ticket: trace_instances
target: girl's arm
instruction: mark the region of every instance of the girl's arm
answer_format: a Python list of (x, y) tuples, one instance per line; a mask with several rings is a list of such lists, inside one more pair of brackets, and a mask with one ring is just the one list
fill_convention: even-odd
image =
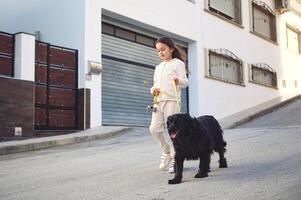
[(158, 72), (158, 68), (157, 65), (154, 72), (153, 85), (150, 89), (150, 93), (154, 96), (154, 91), (157, 89), (159, 89), (157, 85), (159, 84), (158, 81), (158, 77), (157, 72), (158, 74), (157, 70)]
[(186, 70), (184, 62), (180, 61), (177, 64), (177, 72), (178, 76), (179, 84), (181, 88), (185, 88), (187, 87), (189, 82), (186, 74)]

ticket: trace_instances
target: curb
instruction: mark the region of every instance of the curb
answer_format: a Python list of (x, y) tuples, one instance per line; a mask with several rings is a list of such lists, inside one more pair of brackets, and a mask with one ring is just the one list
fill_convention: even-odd
[(54, 136), (42, 138), (38, 138), (25, 140), (21, 141), (12, 141), (0, 143), (0, 155), (4, 155), (23, 152), (29, 151), (33, 151), (43, 149), (59, 146), (72, 144), (90, 141), (97, 140), (101, 140), (124, 134), (132, 128), (129, 127), (123, 127), (119, 128), (115, 128), (115, 129), (100, 133), (92, 133), (88, 131), (83, 131), (83, 132), (65, 135)]
[(226, 128), (228, 129), (232, 129), (237, 127), (243, 124), (253, 120), (257, 118), (272, 112), (282, 107), (299, 99), (301, 99), (301, 95), (298, 95), (294, 97), (279, 103), (279, 104), (272, 106), (268, 108), (264, 109), (249, 116), (237, 121), (232, 123), (232, 124), (227, 126)]

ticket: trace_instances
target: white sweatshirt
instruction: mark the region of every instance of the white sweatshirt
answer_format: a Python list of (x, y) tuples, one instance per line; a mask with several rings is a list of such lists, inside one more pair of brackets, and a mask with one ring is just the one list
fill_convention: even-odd
[(158, 102), (163, 101), (169, 101), (167, 100), (177, 101), (176, 97), (179, 98), (178, 100), (180, 103), (181, 99), (181, 90), (177, 87), (176, 86), (178, 95), (176, 96), (175, 92), (175, 89), (173, 84), (174, 80), (172, 78), (173, 74), (176, 74), (179, 80), (179, 85), (182, 89), (188, 86), (188, 79), (186, 75), (186, 71), (184, 62), (176, 58), (173, 59), (168, 61), (164, 61), (160, 63), (160, 64), (156, 66), (154, 74), (154, 82), (153, 86), (150, 90), (152, 94), (155, 88), (159, 88), (160, 92), (158, 98), (157, 97)]

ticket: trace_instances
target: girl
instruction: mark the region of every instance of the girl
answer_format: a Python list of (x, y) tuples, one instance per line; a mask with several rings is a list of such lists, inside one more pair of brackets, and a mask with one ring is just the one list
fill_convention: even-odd
[(180, 91), (179, 86), (183, 88), (188, 87), (188, 81), (185, 67), (186, 57), (185, 53), (178, 48), (173, 40), (169, 37), (165, 37), (159, 38), (156, 42), (156, 47), (159, 57), (163, 60), (160, 64), (156, 66), (154, 74), (154, 84), (151, 89), (151, 93), (154, 97), (154, 107), (156, 111), (152, 113), (152, 117), (151, 124), (149, 128), (151, 133), (155, 140), (159, 145), (161, 149), (162, 153), (160, 161), (159, 170), (165, 170), (169, 169), (169, 173), (174, 173), (174, 161), (175, 153), (174, 148), (171, 141), (166, 142), (165, 137), (163, 135), (164, 126), (166, 126), (167, 117), (180, 112)]

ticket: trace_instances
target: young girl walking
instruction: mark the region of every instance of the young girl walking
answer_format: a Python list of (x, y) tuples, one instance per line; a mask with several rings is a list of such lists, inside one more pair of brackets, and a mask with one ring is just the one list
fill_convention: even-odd
[(164, 36), (160, 38), (156, 41), (156, 47), (159, 57), (163, 60), (160, 64), (156, 66), (154, 74), (154, 84), (151, 88), (151, 93), (154, 97), (154, 104), (155, 112), (152, 112), (152, 118), (151, 123), (149, 128), (152, 135), (155, 140), (159, 145), (161, 149), (162, 153), (160, 160), (159, 170), (167, 170), (168, 168), (169, 173), (174, 173), (174, 162), (175, 153), (174, 148), (171, 141), (168, 136), (168, 143), (163, 134), (164, 128), (166, 125), (167, 117), (180, 112), (180, 96), (181, 92), (180, 87), (184, 88), (188, 86), (188, 79), (186, 73), (187, 72), (185, 62), (186, 64), (186, 54), (176, 46), (174, 41), (169, 37)]

